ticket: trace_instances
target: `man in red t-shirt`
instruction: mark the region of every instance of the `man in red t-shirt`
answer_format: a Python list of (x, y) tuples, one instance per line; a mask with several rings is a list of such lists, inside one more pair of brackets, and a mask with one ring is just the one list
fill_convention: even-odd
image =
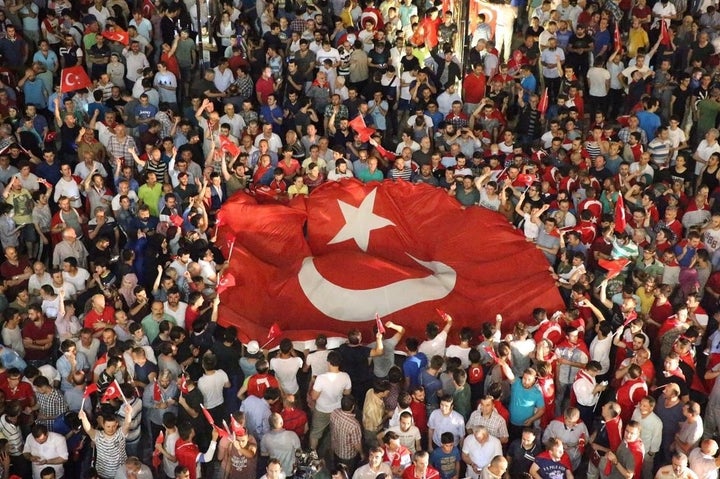
[(193, 441), (195, 436), (195, 432), (192, 426), (188, 422), (182, 423), (178, 426), (179, 439), (176, 442), (174, 454), (179, 465), (188, 468), (190, 479), (197, 479), (200, 464), (209, 462), (213, 459), (217, 445), (218, 435), (217, 429), (213, 428), (212, 433), (212, 439), (206, 453), (201, 453), (198, 447)]
[(262, 398), (265, 392), (265, 390), (271, 387), (279, 388), (279, 384), (277, 380), (273, 375), (269, 373), (269, 362), (265, 359), (259, 359), (255, 365), (258, 374), (250, 376), (238, 392), (238, 397), (243, 397), (247, 394)]
[(22, 373), (16, 368), (10, 368), (7, 373), (7, 382), (1, 385), (0, 388), (4, 394), (6, 402), (16, 401), (20, 404), (21, 412), (18, 421), (23, 424), (29, 424), (31, 421), (31, 413), (36, 403), (36, 398), (31, 384), (22, 380)]
[(15, 247), (7, 247), (4, 252), (6, 260), (0, 266), (0, 274), (5, 281), (6, 289), (6, 295), (9, 301), (14, 301), (17, 294), (28, 287), (28, 281), (33, 272), (30, 264), (28, 260), (24, 258), (20, 258)]
[(31, 305), (28, 309), (28, 320), (22, 330), (23, 344), (26, 352), (25, 357), (25, 361), (47, 361), (50, 359), (52, 346), (55, 336), (55, 326), (53, 322), (46, 320), (39, 305)]
[(84, 321), (84, 327), (93, 330), (93, 336), (99, 338), (107, 327), (112, 327), (115, 323), (115, 311), (113, 307), (106, 305), (104, 294), (97, 294), (92, 297), (92, 308), (86, 315)]
[(417, 451), (413, 456), (413, 464), (407, 467), (402, 474), (402, 479), (439, 479), (440, 475), (438, 471), (429, 465), (429, 454), (425, 451)]
[(262, 105), (266, 105), (268, 96), (275, 93), (277, 89), (277, 85), (272, 76), (272, 70), (267, 66), (263, 71), (261, 77), (256, 81), (255, 88), (258, 102)]

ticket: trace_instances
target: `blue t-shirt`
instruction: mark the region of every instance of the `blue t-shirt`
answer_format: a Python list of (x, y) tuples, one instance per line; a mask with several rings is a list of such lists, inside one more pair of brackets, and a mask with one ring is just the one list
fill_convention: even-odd
[(456, 470), (456, 463), (461, 462), (461, 455), (457, 446), (453, 446), (452, 450), (446, 454), (441, 447), (435, 447), (430, 456), (430, 465), (439, 471), (441, 479), (451, 479), (455, 476)]
[(405, 377), (409, 378), (410, 388), (419, 385), (419, 377), (420, 371), (426, 367), (428, 363), (427, 356), (423, 353), (418, 353), (413, 356), (409, 356), (403, 363), (403, 372)]
[(544, 401), (542, 393), (537, 385), (535, 385), (529, 389), (524, 388), (522, 384), (522, 378), (518, 377), (513, 383), (511, 387), (510, 401), (509, 406), (510, 420), (511, 424), (518, 426), (522, 426), (528, 419), (534, 415), (536, 408), (544, 407)]

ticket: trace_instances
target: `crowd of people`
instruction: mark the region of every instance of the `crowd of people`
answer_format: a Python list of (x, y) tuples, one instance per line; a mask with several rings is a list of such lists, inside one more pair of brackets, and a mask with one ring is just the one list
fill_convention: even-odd
[[(465, 38), (459, 38), (460, 11), (454, 3), (413, 0), (350, 0), (136, 1), (5, 0), (0, 9), (0, 183), (0, 240), (4, 253), (0, 294), (0, 478), (203, 479), (309, 478), (404, 479), (717, 478), (720, 393), (720, 208), (719, 84), (715, 48), (720, 16), (713, 2), (603, 0), (520, 0), (485, 6)], [(367, 347), (357, 329), (335, 350), (321, 334), (312, 349), (300, 350), (282, 336), (272, 352), (254, 340), (240, 344), (236, 327), (218, 326), (219, 283), (229, 264), (216, 244), (220, 206), (235, 194), (252, 194), (261, 202), (288, 202), (329, 182), (387, 180), (421, 183), (444, 190), (464, 208), (485, 208), (502, 214), (548, 260), (548, 270), (565, 302), (564, 312), (536, 308), (531, 319), (504, 325), (502, 318), (460, 329), (449, 314), (427, 324), (424, 338), (408, 336), (401, 323), (376, 324), (374, 339)]]

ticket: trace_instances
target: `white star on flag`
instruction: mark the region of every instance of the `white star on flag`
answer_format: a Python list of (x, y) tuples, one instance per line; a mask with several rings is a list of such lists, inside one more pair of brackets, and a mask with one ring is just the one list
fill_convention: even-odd
[(365, 197), (359, 207), (356, 207), (340, 200), (338, 202), (346, 223), (328, 244), (333, 244), (342, 242), (346, 240), (353, 239), (362, 251), (367, 252), (370, 233), (373, 230), (382, 228), (386, 226), (396, 226), (391, 221), (386, 218), (377, 215), (373, 213), (373, 209), (377, 190), (375, 189)]

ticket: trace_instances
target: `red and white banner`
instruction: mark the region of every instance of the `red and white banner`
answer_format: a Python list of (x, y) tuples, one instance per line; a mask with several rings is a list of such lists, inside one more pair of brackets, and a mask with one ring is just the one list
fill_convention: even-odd
[(545, 257), (499, 214), (479, 207), (464, 210), (441, 189), (425, 185), (387, 181), (365, 185), (355, 179), (323, 184), (307, 198), (297, 197), (287, 205), (259, 204), (246, 194), (235, 194), (222, 208), (224, 222), (220, 229), (218, 245), (234, 239), (234, 252), (228, 271), (234, 275), (237, 284), (224, 292), (219, 316), (221, 324), (237, 326), (244, 340), (264, 338), (273, 322), (283, 328), (284, 336), (298, 341), (312, 339), (319, 331), (334, 336), (345, 336), (350, 329), (357, 327), (370, 334), (376, 315), (404, 326), (413, 334), (422, 337), (426, 322), (437, 319), (436, 307), (452, 315), (457, 330), (464, 326), (478, 327), (482, 321), (493, 321), (497, 312), (507, 318), (508, 328), (516, 321), (529, 320), (535, 306), (552, 310), (562, 308), (562, 300), (550, 276)]
[(92, 83), (85, 70), (81, 65), (61, 69), (61, 92), (65, 93), (92, 87)]

